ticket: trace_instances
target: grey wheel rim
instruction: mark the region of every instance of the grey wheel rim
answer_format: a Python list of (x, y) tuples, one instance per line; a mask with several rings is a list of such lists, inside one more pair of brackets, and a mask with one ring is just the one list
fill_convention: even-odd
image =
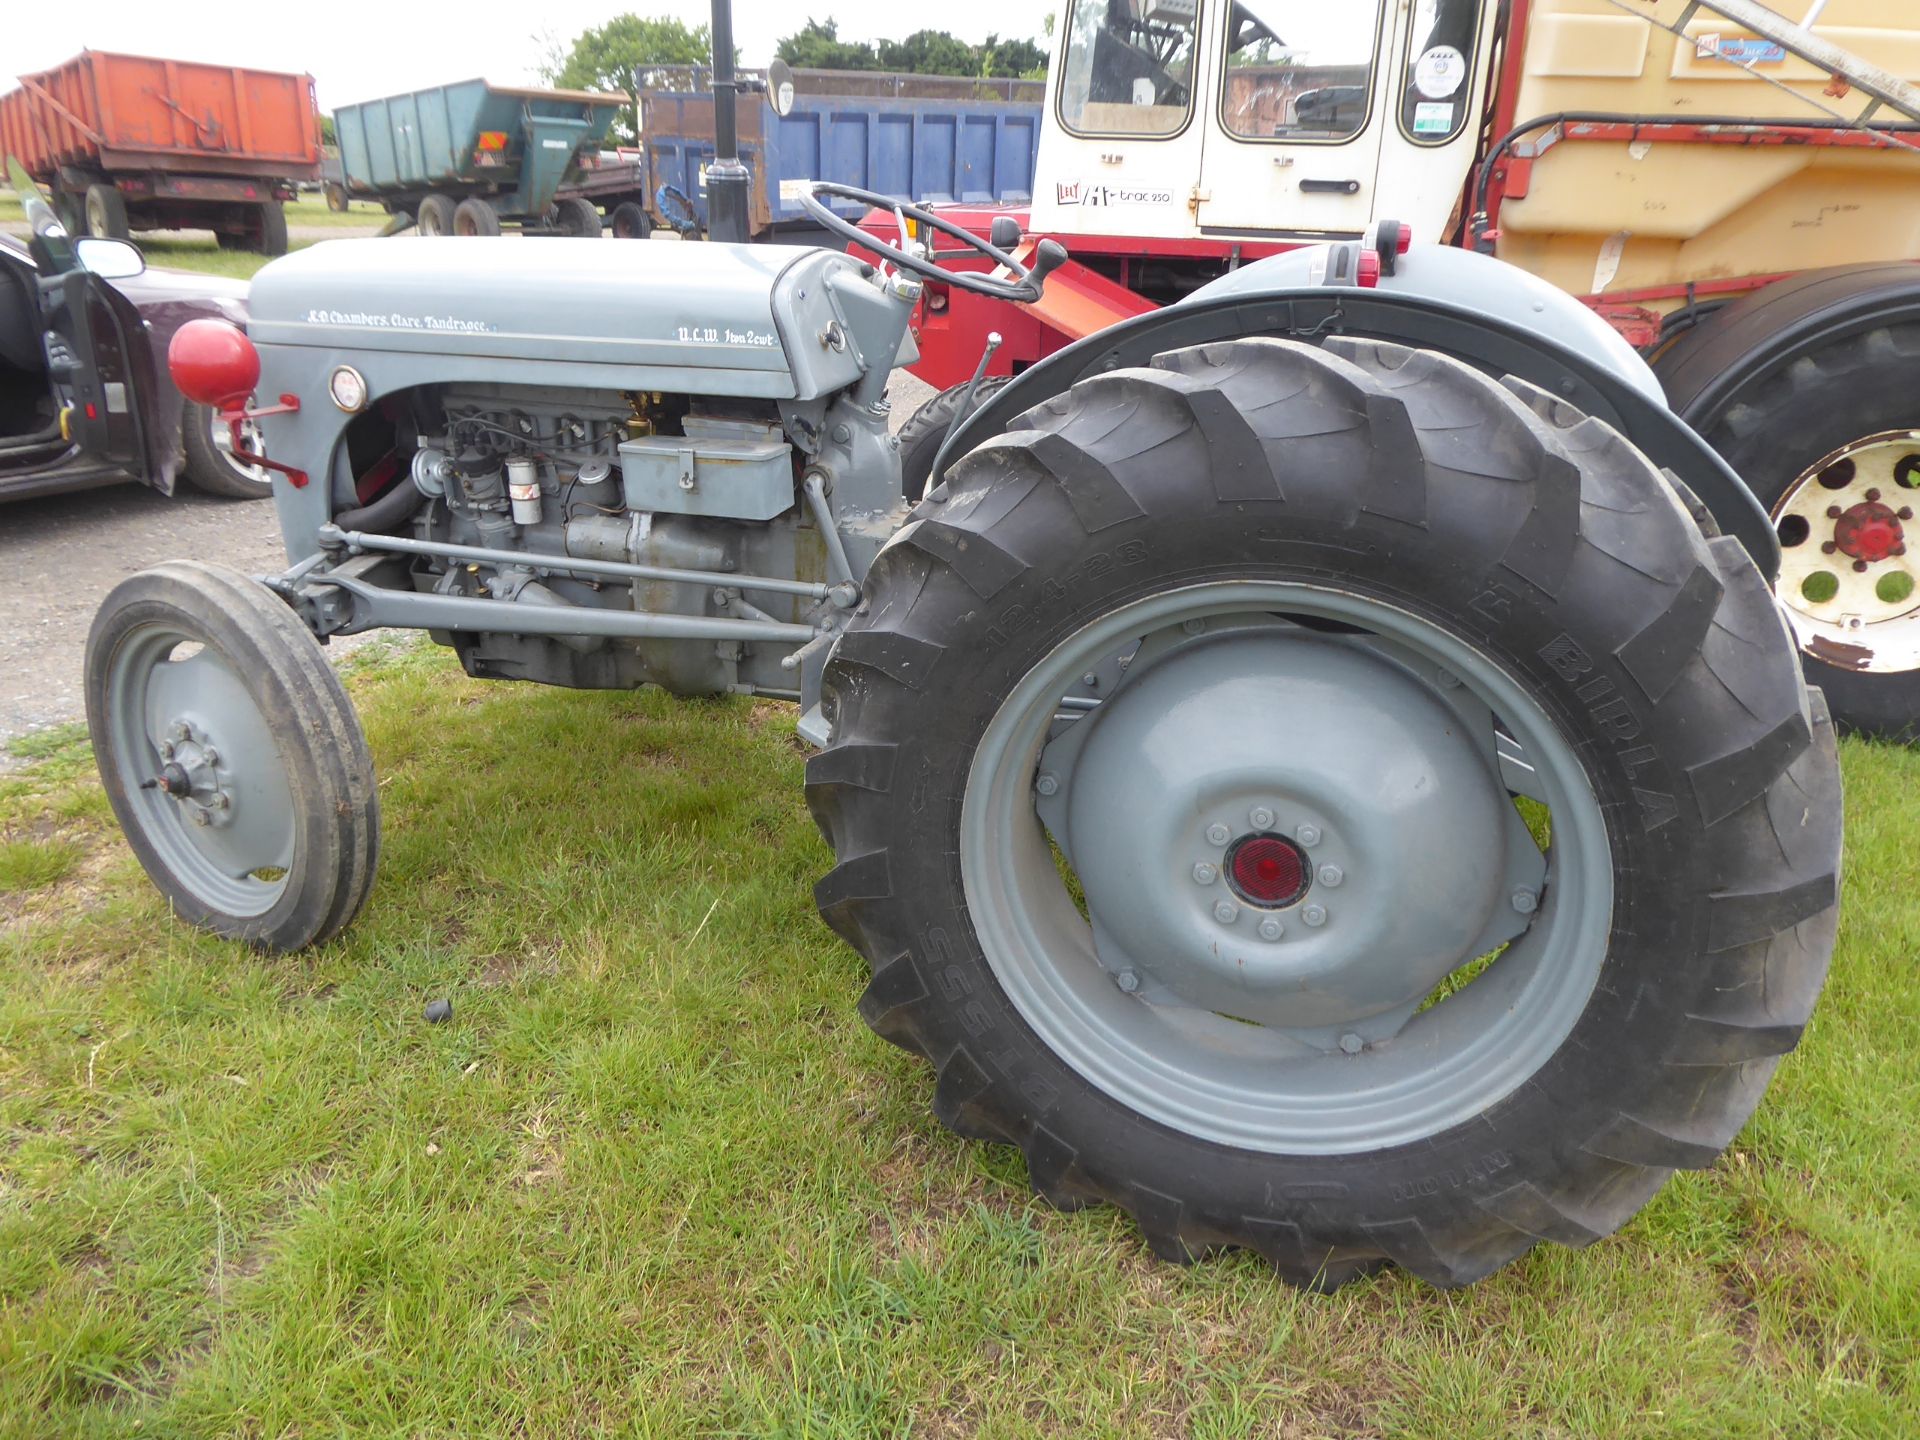
[(295, 856), (295, 802), (286, 768), (268, 722), (240, 675), (202, 637), (156, 623), (136, 629), (122, 640), (111, 659), (106, 689), (114, 767), (143, 835), (179, 882), (210, 909), (243, 918), (266, 914), (285, 893)]
[[(959, 844), (968, 913), (988, 964), (1014, 1005), (1046, 1046), (1090, 1083), (1143, 1116), (1204, 1140), (1266, 1153), (1352, 1153), (1414, 1143), (1478, 1116), (1523, 1085), (1560, 1047), (1587, 1006), (1605, 960), (1613, 906), (1612, 860), (1599, 805), (1573, 748), (1521, 684), (1488, 657), (1432, 622), (1372, 598), (1289, 582), (1207, 584), (1151, 595), (1091, 622), (1056, 647), (1019, 682), (990, 723), (975, 752), (962, 804)], [(1158, 924), (1151, 912), (1109, 902), (1129, 886), (1168, 896), (1183, 878), (1217, 866), (1187, 850), (1155, 848), (1175, 824), (1180, 803), (1140, 802), (1149, 815), (1139, 828), (1116, 824), (1054, 764), (1073, 726), (1088, 726), (1085, 751), (1145, 715), (1144, 736), (1209, 713), (1209, 694), (1188, 695), (1170, 711), (1148, 682), (1194, 666), (1210, 626), (1227, 632), (1220, 645), (1258, 644), (1267, 653), (1312, 656), (1323, 687), (1367, 675), (1364, 706), (1415, 712), (1430, 703), (1489, 718), (1489, 733), (1471, 737), (1488, 762), (1477, 771), (1436, 739), (1430, 767), (1448, 793), (1441, 834), (1453, 809), (1473, 817), (1463, 833), (1489, 844), (1489, 802), (1513, 816), (1512, 794), (1528, 795), (1551, 810), (1552, 846), (1532, 855), (1545, 884), (1496, 896), (1491, 926), (1465, 947), (1460, 963), (1500, 951), (1471, 982), (1432, 1004), (1424, 974), (1410, 978), (1402, 997), (1362, 946), (1343, 959), (1341, 906), (1367, 926), (1364, 897), (1416, 892), (1423, 875), (1349, 792), (1363, 789), (1359, 760), (1312, 793), (1284, 763), (1248, 782), (1260, 789), (1241, 831), (1272, 830), (1297, 843), (1301, 825), (1314, 831), (1317, 867), (1343, 817), (1361, 834), (1352, 844), (1378, 872), (1267, 910), (1243, 906), (1231, 925), (1278, 928), (1274, 952), (1310, 933), (1303, 966), (1323, 992), (1301, 1024), (1286, 1024), (1293, 960), (1267, 961), (1253, 1005), (1218, 1005), (1219, 957), (1179, 955), (1177, 926), (1140, 943), (1139, 924)], [(1200, 809), (1223, 794), (1203, 752), (1222, 736), (1199, 719), (1192, 766), (1159, 751), (1135, 773), (1138, 796), (1189, 785)], [(1091, 847), (1084, 917), (1058, 870), (1049, 838), (1089, 804), (1102, 839)], [(1114, 676), (1117, 655), (1136, 663), (1095, 710), (1076, 692), (1090, 676)], [(1264, 629), (1277, 614), (1361, 628), (1361, 636), (1310, 628)], [(1362, 726), (1367, 712), (1338, 713), (1338, 691), (1329, 690), (1329, 732)], [(1255, 956), (1258, 944), (1245, 929), (1227, 929), (1227, 948)], [(1227, 902), (1217, 872), (1205, 881), (1203, 906)], [(1251, 649), (1212, 670), (1229, 677)], [(1129, 717), (1130, 695), (1146, 708)]]

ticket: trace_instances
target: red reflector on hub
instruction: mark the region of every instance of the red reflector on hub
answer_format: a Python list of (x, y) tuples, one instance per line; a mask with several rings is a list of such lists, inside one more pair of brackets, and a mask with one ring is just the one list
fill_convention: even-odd
[(1227, 857), (1227, 869), (1232, 888), (1249, 903), (1270, 909), (1294, 904), (1308, 888), (1309, 874), (1306, 858), (1297, 846), (1280, 835), (1248, 835), (1234, 844)]

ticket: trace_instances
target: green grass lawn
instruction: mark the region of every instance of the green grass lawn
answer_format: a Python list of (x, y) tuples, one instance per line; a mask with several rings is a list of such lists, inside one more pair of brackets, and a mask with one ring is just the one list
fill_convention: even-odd
[[(867, 1033), (853, 1011), (864, 968), (814, 917), (808, 889), (830, 861), (806, 814), (790, 708), (468, 683), (440, 651), (409, 649), (351, 667), (382, 779), (387, 849), (372, 906), (345, 938), (309, 956), (265, 959), (174, 924), (114, 831), (80, 735), (41, 737), (31, 769), (0, 777), (0, 1436), (531, 1436), (601, 1435), (1319, 1437), (1912, 1436), (1920, 1398), (1920, 755), (1849, 742), (1850, 848), (1845, 918), (1833, 979), (1802, 1050), (1784, 1064), (1762, 1111), (1716, 1170), (1680, 1176), (1623, 1235), (1578, 1253), (1548, 1248), (1468, 1292), (1444, 1294), (1392, 1272), (1321, 1299), (1293, 1293), (1244, 1255), (1181, 1270), (1156, 1262), (1112, 1211), (1055, 1214), (1030, 1197), (1017, 1153), (953, 1139), (929, 1118), (929, 1072)], [(454, 1021), (428, 1027), (422, 1005), (451, 996)]]
[[(221, 250), (210, 231), (138, 233), (132, 237), (145, 255), (149, 266), (189, 270), (248, 279), (267, 263), (268, 257), (247, 252)], [(333, 212), (317, 197), (306, 196), (284, 207), (289, 227), (321, 227), (359, 233), (384, 225), (389, 217), (378, 207), (362, 202), (352, 203), (346, 213)], [(0, 188), (0, 223), (24, 223), (24, 208), (16, 195)], [(317, 242), (311, 238), (294, 238), (289, 248), (296, 250)]]

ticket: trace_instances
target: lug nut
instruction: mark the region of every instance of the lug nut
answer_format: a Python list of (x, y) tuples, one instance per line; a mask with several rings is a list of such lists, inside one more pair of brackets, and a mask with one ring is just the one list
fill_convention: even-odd
[(1462, 683), (1458, 676), (1444, 668), (1440, 668), (1436, 673), (1435, 679), (1440, 688), (1447, 689), (1456, 688)]
[(1344, 872), (1338, 865), (1328, 864), (1321, 867), (1318, 872), (1318, 879), (1321, 884), (1330, 888), (1338, 887), (1344, 881)]
[(1231, 838), (1229, 827), (1221, 823), (1216, 823), (1208, 827), (1206, 834), (1206, 838), (1209, 843), (1216, 846), (1225, 846)]
[(177, 741), (183, 741), (191, 738), (191, 727), (185, 722), (176, 722), (172, 727), (172, 737)]
[(206, 810), (200, 809), (192, 810), (193, 821), (195, 825), (204, 827), (210, 824), (211, 816)]
[(1098, 678), (1095, 672), (1089, 671), (1084, 674), (1082, 678), (1082, 683), (1089, 687), (1097, 686)]
[(1364, 1047), (1364, 1040), (1360, 1035), (1354, 1032), (1348, 1032), (1340, 1037), (1339, 1043), (1341, 1050), (1347, 1054), (1352, 1055), (1359, 1053)]
[(1822, 553), (1826, 555), (1831, 555), (1837, 552), (1838, 548), (1836, 543), (1830, 541), (1828, 542), (1823, 542), (1820, 547)]
[(1826, 513), (1827, 518), (1835, 520), (1842, 518), (1845, 513), (1841, 507), (1837, 505), (1828, 506)]
[(1864, 493), (1864, 499), (1870, 503), (1877, 503), (1881, 497), (1881, 492), (1876, 488), (1869, 488)]
[(1192, 877), (1196, 883), (1204, 886), (1213, 884), (1217, 877), (1217, 871), (1213, 865), (1204, 862), (1194, 865)]
[(1252, 826), (1255, 830), (1264, 831), (1271, 829), (1275, 821), (1274, 812), (1265, 806), (1255, 806), (1249, 813), (1249, 819)]
[(1035, 788), (1040, 795), (1048, 797), (1057, 794), (1060, 788), (1058, 778), (1050, 773), (1042, 773), (1036, 780)]
[(1215, 904), (1213, 911), (1216, 920), (1224, 924), (1232, 924), (1238, 919), (1238, 907), (1229, 901), (1223, 900)]
[(1865, 573), (1869, 568), (1869, 563), (1864, 560), (1855, 560), (1852, 565), (1852, 569), (1857, 573)]
[(1184, 621), (1182, 628), (1188, 635), (1197, 635), (1203, 633), (1207, 626), (1207, 622), (1199, 617)]
[(172, 760), (176, 749), (171, 741), (162, 741), (158, 746), (158, 753), (163, 760)]
[(1301, 910), (1301, 919), (1307, 926), (1317, 928), (1325, 924), (1328, 918), (1326, 910), (1318, 904), (1309, 904)]
[(220, 757), (216, 749), (211, 746), (205, 746), (202, 752), (203, 763), (210, 766), (218, 763)]
[(1263, 940), (1276, 941), (1280, 939), (1284, 933), (1284, 927), (1281, 921), (1276, 917), (1269, 916), (1261, 921), (1257, 931)]
[(1911, 521), (1914, 517), (1914, 510), (1910, 507), (1902, 507), (1897, 513), (1897, 518), (1903, 521)]
[(1538, 907), (1538, 897), (1532, 890), (1520, 889), (1514, 892), (1511, 898), (1512, 907), (1517, 912), (1523, 914), (1532, 914)]
[(1123, 992), (1134, 993), (1138, 991), (1141, 985), (1141, 981), (1137, 972), (1131, 969), (1126, 969), (1119, 972), (1116, 977), (1116, 983)]
[(1319, 843), (1321, 836), (1320, 832), (1316, 826), (1309, 824), (1305, 824), (1298, 827), (1295, 837), (1302, 846), (1311, 847)]

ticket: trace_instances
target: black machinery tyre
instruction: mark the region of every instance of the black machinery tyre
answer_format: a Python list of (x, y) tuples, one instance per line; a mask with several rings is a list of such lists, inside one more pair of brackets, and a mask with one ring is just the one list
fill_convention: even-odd
[[(1736, 541), (1702, 534), (1658, 473), (1613, 430), (1519, 381), (1495, 382), (1440, 355), (1342, 338), (1321, 349), (1270, 339), (1200, 347), (1081, 382), (955, 464), (873, 566), (856, 619), (827, 664), (822, 701), (832, 740), (807, 766), (807, 799), (838, 863), (815, 889), (821, 915), (871, 963), (860, 1012), (877, 1034), (933, 1062), (935, 1115), (959, 1134), (1018, 1145), (1038, 1193), (1063, 1208), (1107, 1201), (1129, 1211), (1157, 1255), (1183, 1261), (1223, 1247), (1258, 1250), (1292, 1283), (1328, 1289), (1390, 1261), (1445, 1287), (1475, 1281), (1545, 1240), (1582, 1246), (1623, 1226), (1679, 1167), (1707, 1167), (1738, 1132), (1810, 1016), (1834, 942), (1841, 816), (1834, 734), (1758, 572)], [(1513, 936), (1454, 972), (1383, 1040), (1305, 997), (1318, 988), (1361, 996), (1404, 959), (1367, 941), (1381, 926), (1457, 925), (1478, 845), (1448, 831), (1474, 806), (1507, 825), (1531, 790), (1551, 812), (1542, 882), (1490, 912)], [(1455, 725), (1408, 719), (1472, 704), (1474, 744), (1520, 754), (1524, 768), (1462, 763), (1441, 830), (1416, 840), (1368, 788)], [(1273, 792), (1204, 836), (1240, 898), (1242, 852), (1258, 867), (1304, 856), (1306, 906), (1241, 910), (1214, 864), (1140, 838), (1191, 832), (1248, 775)], [(1226, 925), (1214, 953), (1169, 951), (1127, 929), (1164, 895), (1169, 925)], [(1110, 969), (1107, 947), (1132, 945), (1140, 969)], [(1403, 735), (1413, 748), (1384, 753), (1361, 733)]]
[(217, 247), (222, 251), (243, 251), (251, 248), (251, 239), (246, 233), (224, 230), (214, 231)]
[(579, 197), (568, 197), (556, 201), (554, 209), (554, 224), (561, 233), (574, 238), (600, 238), (603, 233), (603, 222), (599, 211), (590, 201)]
[(267, 950), (292, 951), (338, 934), (362, 908), (373, 882), (379, 841), (377, 789), (365, 739), (353, 708), (319, 645), (287, 605), (262, 585), (222, 566), (171, 561), (130, 577), (114, 588), (93, 622), (84, 659), (87, 718), (103, 787), (138, 859), (179, 916), (202, 929)]
[(1920, 542), (1913, 520), (1920, 505), (1920, 394), (1912, 380), (1920, 351), (1920, 320), (1870, 325), (1805, 346), (1782, 346), (1777, 359), (1752, 371), (1730, 394), (1714, 396), (1710, 414), (1689, 414), (1692, 399), (1735, 357), (1776, 342), (1783, 309), (1791, 322), (1798, 293), (1810, 285), (1762, 293), (1723, 312), (1696, 334), (1661, 372), (1676, 407), (1736, 470), (1777, 522), (1784, 564), (1778, 592), (1798, 635), (1808, 680), (1825, 691), (1842, 730), (1908, 743), (1920, 742)]
[(616, 239), (648, 239), (653, 228), (651, 218), (641, 204), (633, 201), (623, 201), (614, 207), (609, 217), (609, 225)]
[(131, 235), (125, 199), (114, 185), (102, 183), (88, 186), (83, 204), (87, 234), (102, 238), (127, 239)]
[(249, 236), (249, 247), (256, 253), (271, 257), (283, 256), (289, 252), (289, 238), (287, 222), (283, 206), (278, 201), (269, 201), (260, 206), (256, 222)]
[(442, 236), (452, 234), (456, 209), (454, 201), (448, 196), (434, 192), (421, 197), (415, 212), (415, 223), (418, 234), (422, 236)]
[[(212, 407), (189, 400), (183, 402), (182, 431), (186, 475), (198, 490), (218, 497), (248, 500), (266, 499), (272, 496), (271, 472), (261, 467), (239, 463), (233, 458), (232, 429)], [(241, 427), (247, 445), (256, 455), (262, 442), (257, 421), (242, 420)]]
[(344, 186), (337, 182), (327, 182), (323, 188), (327, 208), (336, 213), (346, 213), (349, 209), (349, 198)]
[(490, 202), (481, 197), (470, 197), (462, 200), (454, 210), (452, 229), (454, 234), (464, 236), (497, 236), (503, 233), (498, 213)]
[[(923, 498), (935, 460), (965, 396), (968, 385), (964, 383), (939, 392), (921, 405), (898, 432), (903, 494), (910, 503), (917, 503)], [(974, 409), (983, 404), (1013, 377), (991, 376), (983, 379), (974, 396)]]

